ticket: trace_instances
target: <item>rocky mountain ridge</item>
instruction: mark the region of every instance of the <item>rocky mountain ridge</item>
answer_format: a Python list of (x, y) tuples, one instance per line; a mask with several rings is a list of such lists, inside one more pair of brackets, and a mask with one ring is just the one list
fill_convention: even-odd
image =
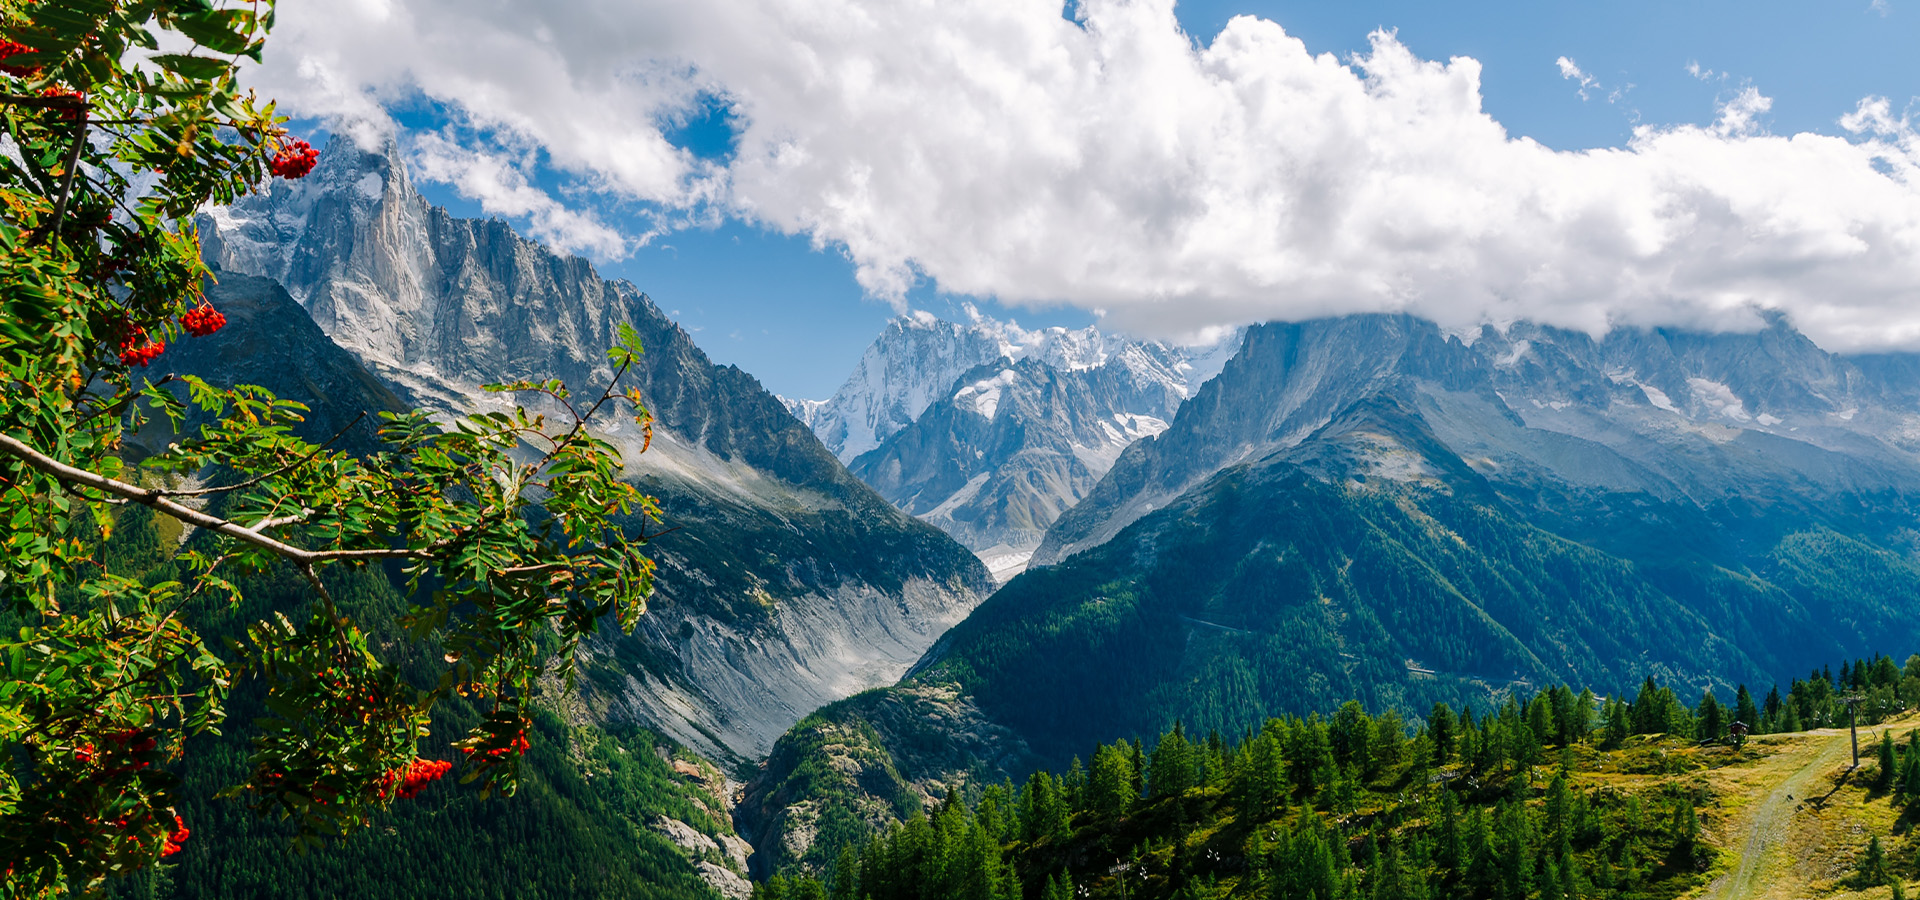
[(970, 322), (956, 324), (921, 312), (896, 318), (868, 349), (852, 376), (829, 401), (785, 400), (790, 412), (803, 421), (861, 477), (895, 504), (948, 532), (975, 551), (1002, 581), (1021, 570), (1049, 524), (1086, 493), (1128, 443), (1159, 431), (1198, 385), (1214, 375), (1238, 346), (1237, 334), (1191, 347), (1105, 335), (1095, 328), (1026, 330), (970, 311)]
[(896, 317), (872, 343), (844, 384), (827, 401), (783, 399), (792, 413), (808, 425), (839, 458), (849, 463), (913, 423), (931, 405), (954, 394), (959, 377), (976, 368), (1003, 360), (1014, 362), (1031, 358), (1059, 371), (1077, 371), (1106, 367), (1124, 375), (1131, 393), (1161, 393), (1175, 405), (1218, 371), (1237, 346), (1237, 334), (1189, 347), (1103, 333), (1093, 326), (1075, 330), (1058, 327), (1029, 331), (1012, 322), (1000, 322), (969, 308), (970, 320), (966, 324), (944, 320), (922, 311)]

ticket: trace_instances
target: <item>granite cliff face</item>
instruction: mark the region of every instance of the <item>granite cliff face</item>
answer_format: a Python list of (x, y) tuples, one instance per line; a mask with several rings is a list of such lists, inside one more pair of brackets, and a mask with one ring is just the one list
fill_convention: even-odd
[(896, 679), (943, 632), (982, 598), (991, 584), (977, 560), (940, 532), (899, 512), (851, 475), (777, 399), (738, 368), (715, 366), (653, 302), (631, 284), (603, 280), (584, 260), (563, 258), (518, 237), (504, 222), (455, 219), (418, 196), (395, 149), (371, 154), (336, 138), (313, 175), (212, 213), (203, 224), (207, 259), (220, 270), (279, 281), (320, 327), (409, 403), (457, 415), (499, 402), (477, 390), (485, 382), (558, 377), (579, 390), (596, 389), (611, 376), (606, 355), (622, 323), (636, 328), (646, 352), (625, 383), (639, 387), (657, 423), (652, 448), (639, 456), (640, 436), (627, 419), (610, 418), (604, 432), (628, 452), (631, 475), (660, 497), (672, 532), (653, 543), (665, 577), (634, 637), (601, 641), (590, 649), (587, 702), (604, 716), (642, 721), (705, 753), (733, 758), (762, 756), (785, 728), (817, 706)]

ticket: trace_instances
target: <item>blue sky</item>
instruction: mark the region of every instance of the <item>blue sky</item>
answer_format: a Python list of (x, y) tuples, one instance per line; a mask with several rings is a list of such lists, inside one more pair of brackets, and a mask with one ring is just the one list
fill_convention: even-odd
[[(1483, 108), (1514, 137), (1527, 137), (1558, 151), (1627, 146), (1637, 126), (1713, 125), (1727, 103), (1751, 87), (1773, 102), (1757, 120), (1759, 133), (1846, 135), (1838, 121), (1867, 96), (1886, 96), (1899, 116), (1920, 92), (1920, 0), (1828, 0), (1824, 2), (1536, 2), (1449, 4), (1406, 2), (1273, 2), (1269, 0), (1186, 0), (1175, 8), (1181, 27), (1203, 47), (1237, 14), (1268, 18), (1305, 42), (1308, 53), (1366, 54), (1375, 28), (1391, 29), (1416, 58), (1439, 61), (1462, 55), (1480, 61)], [(835, 389), (895, 308), (863, 288), (843, 244), (831, 240), (819, 250), (808, 236), (783, 234), (729, 217), (718, 227), (693, 227), (657, 236), (624, 259), (600, 261), (603, 274), (633, 281), (678, 317), (715, 361), (737, 364), (783, 395), (824, 398)], [(1091, 324), (1100, 297), (1046, 305), (1044, 288), (1017, 307), (997, 304), (988, 296), (949, 296), (923, 276), (905, 296), (911, 306), (955, 317), (963, 301), (1029, 326)], [(550, 154), (562, 146), (527, 153), (526, 177), (568, 205), (589, 210), (624, 233), (645, 234), (651, 203), (582, 188), (583, 178), (559, 174)], [(713, 162), (728, 163), (736, 137), (725, 114), (681, 114), (663, 132), (667, 140)], [(446, 126), (461, 100), (444, 95), (391, 107), (402, 126), (422, 131)], [(448, 185), (426, 181), (420, 186), (430, 199), (464, 215), (483, 215), (482, 204)], [(1560, 59), (1577, 66), (1587, 81), (1567, 76)]]

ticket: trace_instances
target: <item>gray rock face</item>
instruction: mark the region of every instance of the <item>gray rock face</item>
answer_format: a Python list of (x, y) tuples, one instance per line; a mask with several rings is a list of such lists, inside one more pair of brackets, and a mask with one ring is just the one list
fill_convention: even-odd
[(870, 692), (821, 710), (781, 739), (761, 772), (747, 787), (735, 821), (759, 849), (752, 862), (756, 873), (765, 875), (802, 863), (815, 871), (829, 871), (844, 843), (822, 843), (823, 831), (836, 841), (845, 842), (849, 818), (877, 831), (884, 831), (919, 808), (933, 809), (949, 792), (1026, 774), (1035, 764), (1028, 747), (1011, 731), (988, 720), (958, 685), (907, 683), (885, 691)]
[[(194, 374), (217, 386), (256, 385), (281, 397), (305, 402), (310, 408), (294, 433), (318, 444), (339, 436), (335, 447), (365, 450), (377, 447), (378, 411), (406, 411), (406, 402), (348, 352), (331, 342), (280, 285), (268, 279), (227, 273), (206, 289), (207, 302), (228, 319), (223, 329), (207, 337), (182, 336), (146, 370), (154, 381), (167, 374)], [(167, 426), (151, 419), (135, 441), (156, 451), (174, 438)]]
[(454, 415), (498, 407), (506, 401), (478, 390), (484, 382), (561, 378), (578, 392), (597, 391), (612, 375), (606, 354), (623, 323), (637, 330), (646, 352), (622, 384), (638, 387), (656, 421), (652, 447), (640, 456), (642, 437), (629, 416), (608, 417), (601, 432), (626, 452), (632, 476), (661, 498), (671, 533), (652, 543), (664, 573), (649, 614), (633, 638), (605, 639), (589, 649), (588, 703), (605, 715), (638, 719), (707, 754), (740, 757), (764, 755), (777, 735), (810, 709), (863, 689), (889, 683), (984, 595), (991, 583), (979, 562), (943, 534), (902, 514), (851, 475), (778, 400), (739, 368), (715, 366), (651, 300), (629, 283), (602, 280), (584, 260), (559, 257), (495, 221), (457, 220), (417, 195), (395, 150), (371, 154), (337, 138), (311, 176), (210, 214), (203, 226), (206, 256), (218, 269), (275, 279), (311, 313), (313, 321), (409, 402)]
[(1002, 360), (960, 376), (951, 395), (938, 400), (911, 424), (850, 464), (853, 473), (903, 509), (949, 533), (975, 551), (1002, 580), (1017, 573), (1055, 518), (1085, 496), (1125, 447), (1141, 437), (1160, 433), (1184, 396), (1171, 384), (1136, 379), (1118, 358), (1091, 369), (1061, 369), (1033, 357), (1018, 361)]
[(1470, 344), (1416, 319), (1388, 316), (1354, 317), (1251, 328), (1241, 352), (1185, 406), (1163, 434), (1130, 447), (1088, 498), (1057, 521), (1035, 554), (1035, 564), (1048, 564), (1102, 542), (1144, 514), (1169, 502), (1226, 467), (1297, 445), (1349, 405), (1389, 388), (1407, 388), (1440, 439), (1493, 482), (1573, 500), (1596, 492), (1635, 493), (1707, 508), (1729, 502), (1812, 502), (1841, 493), (1910, 490), (1920, 481), (1920, 367), (1897, 356), (1854, 361), (1826, 353), (1779, 321), (1755, 335), (1620, 330), (1603, 339), (1521, 323), (1503, 333), (1487, 327)]

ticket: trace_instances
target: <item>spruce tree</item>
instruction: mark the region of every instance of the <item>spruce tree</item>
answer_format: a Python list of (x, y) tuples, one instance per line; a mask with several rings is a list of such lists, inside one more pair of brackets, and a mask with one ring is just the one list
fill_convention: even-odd
[(1742, 684), (1738, 688), (1734, 715), (1736, 720), (1752, 728), (1758, 725), (1759, 714), (1752, 697), (1746, 686)]
[(1457, 722), (1448, 704), (1436, 702), (1429, 715), (1428, 728), (1434, 747), (1434, 764), (1445, 765), (1451, 757), (1454, 750), (1457, 727)]
[(1457, 871), (1463, 868), (1464, 847), (1460, 817), (1460, 806), (1453, 790), (1443, 786), (1440, 792), (1440, 809), (1435, 860), (1441, 867)]
[(1630, 722), (1626, 703), (1616, 699), (1609, 702), (1607, 713), (1607, 720), (1604, 743), (1607, 748), (1618, 747), (1631, 732)]
[(1087, 808), (1097, 815), (1106, 818), (1117, 818), (1130, 812), (1138, 797), (1134, 792), (1134, 775), (1130, 752), (1122, 745), (1101, 745), (1095, 752), (1089, 779)]
[(858, 863), (854, 849), (850, 844), (841, 848), (835, 868), (832, 885), (831, 900), (860, 900), (861, 896), (858, 883)]
[(1182, 728), (1176, 723), (1174, 730), (1163, 736), (1151, 757), (1149, 786), (1153, 797), (1178, 796), (1195, 786), (1195, 769), (1191, 744), (1185, 739)]
[(1862, 887), (1882, 886), (1892, 880), (1892, 874), (1888, 865), (1882, 844), (1877, 835), (1872, 837), (1868, 846), (1859, 863), (1855, 879), (1856, 885)]
[(1892, 787), (1897, 770), (1895, 747), (1890, 731), (1883, 731), (1877, 754), (1878, 766), (1874, 783), (1875, 790), (1886, 791)]
[(1698, 727), (1697, 738), (1704, 740), (1717, 740), (1722, 737), (1725, 728), (1723, 709), (1710, 688), (1705, 691), (1697, 709)]

